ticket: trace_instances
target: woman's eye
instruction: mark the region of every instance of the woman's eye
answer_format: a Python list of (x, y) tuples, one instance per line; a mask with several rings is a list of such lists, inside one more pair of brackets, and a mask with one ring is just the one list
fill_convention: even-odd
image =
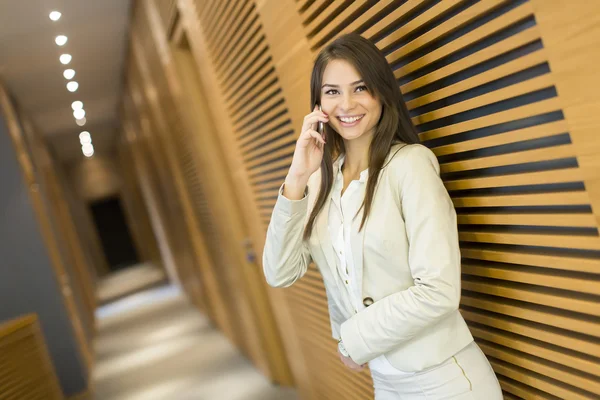
[(356, 89), (357, 92), (366, 91), (368, 91), (368, 88), (364, 85), (360, 85), (362, 86), (358, 86)]
[(338, 94), (338, 91), (334, 89), (330, 89), (325, 92), (326, 95), (333, 95)]

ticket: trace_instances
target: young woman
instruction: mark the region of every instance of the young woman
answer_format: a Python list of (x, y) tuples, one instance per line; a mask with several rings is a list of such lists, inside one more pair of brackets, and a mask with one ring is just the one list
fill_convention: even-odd
[[(360, 370), (368, 364), (371, 371), (377, 400), (400, 399), (502, 399), (501, 389), (489, 362), (474, 341), (459, 311), (461, 269), (455, 209), (439, 176), (439, 165), (435, 156), (429, 149), (421, 145), (392, 71), (381, 52), (369, 41), (356, 34), (349, 34), (336, 39), (317, 56), (311, 79), (311, 101), (315, 109), (305, 117), (290, 169), (280, 192), (268, 230), (263, 259), (264, 272), (269, 285), (286, 288), (304, 275), (310, 262), (314, 261), (322, 274), (327, 293), (333, 337), (337, 339), (340, 361), (350, 369)], [(320, 123), (324, 124), (324, 132), (318, 132)]]

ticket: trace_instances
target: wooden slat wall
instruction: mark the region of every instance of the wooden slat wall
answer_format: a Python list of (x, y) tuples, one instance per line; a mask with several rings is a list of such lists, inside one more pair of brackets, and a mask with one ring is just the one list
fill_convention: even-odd
[[(149, 132), (150, 142), (154, 142), (154, 154), (162, 153), (159, 157), (175, 185), (176, 200), (185, 216), (185, 229), (180, 229), (191, 240), (197, 264), (189, 269), (182, 266), (180, 260), (175, 263), (180, 273), (182, 283), (200, 284), (204, 289), (207, 313), (240, 349), (274, 382), (289, 384), (290, 376), (275, 323), (265, 291), (265, 284), (258, 266), (247, 258), (244, 243), (247, 235), (238, 220), (238, 205), (226, 171), (218, 166), (221, 161), (220, 150), (212, 131), (211, 116), (207, 114), (203, 91), (195, 85), (197, 71), (187, 40), (181, 34), (181, 24), (174, 24), (171, 30), (166, 24), (165, 9), (156, 2), (148, 0), (139, 2), (134, 13), (131, 40), (132, 56), (128, 73), (128, 91), (136, 104), (136, 111), (126, 110), (126, 119), (136, 119), (131, 125)], [(156, 190), (164, 190), (160, 181)], [(173, 43), (167, 43), (171, 35)]]
[[(588, 399), (600, 396), (600, 296), (600, 262), (598, 164), (600, 153), (595, 127), (600, 125), (592, 106), (598, 104), (599, 90), (589, 90), (577, 70), (587, 66), (582, 54), (597, 52), (592, 38), (599, 36), (592, 17), (600, 12), (598, 5), (563, 10), (553, 2), (518, 0), (377, 1), (359, 0), (232, 0), (228, 1), (178, 0), (178, 10), (195, 57), (203, 87), (211, 95), (210, 110), (216, 128), (195, 135), (215, 135), (220, 141), (237, 193), (247, 206), (241, 212), (257, 253), (261, 255), (264, 235), (277, 193), (287, 171), (302, 118), (309, 110), (309, 80), (312, 58), (331, 40), (344, 32), (359, 32), (382, 49), (393, 70), (423, 141), (440, 159), (443, 179), (457, 209), (463, 261), (463, 295), (461, 309), (476, 338), (498, 374), (507, 399)], [(270, 292), (300, 393), (309, 399), (364, 399), (373, 395), (368, 374), (352, 374), (340, 365), (330, 333), (324, 289), (318, 271), (312, 266), (305, 278), (286, 291)], [(189, 152), (181, 142), (177, 145), (188, 188), (199, 193)], [(209, 219), (199, 215), (200, 229), (220, 229)], [(566, 30), (580, 20), (585, 22), (575, 35)], [(584, 69), (588, 81), (594, 81), (591, 69)], [(560, 22), (562, 13), (569, 16), (570, 24)], [(211, 209), (199, 200), (194, 207)]]
[(57, 400), (64, 399), (54, 368), (50, 359), (43, 335), (38, 322), (37, 316), (33, 314), (24, 316), (10, 321), (0, 323), (0, 397), (4, 400)]

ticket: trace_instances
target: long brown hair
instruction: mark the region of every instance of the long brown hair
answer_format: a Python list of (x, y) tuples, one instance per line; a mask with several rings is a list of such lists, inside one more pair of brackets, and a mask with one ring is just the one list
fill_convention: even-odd
[[(413, 144), (419, 142), (417, 131), (412, 122), (395, 77), (384, 56), (372, 42), (355, 33), (351, 33), (339, 37), (321, 51), (315, 61), (311, 78), (311, 109), (317, 104), (321, 104), (321, 91), (323, 75), (328, 63), (334, 60), (344, 60), (355, 68), (364, 82), (370, 94), (382, 103), (382, 113), (369, 149), (369, 174), (365, 196), (361, 207), (364, 211), (360, 228), (362, 230), (370, 212), (375, 191), (380, 172), (392, 146), (397, 143)], [(304, 231), (304, 241), (310, 237), (317, 217), (325, 204), (333, 185), (333, 159), (345, 153), (344, 142), (341, 136), (326, 124), (325, 131), (327, 143), (324, 148), (323, 158), (321, 164), (321, 179), (320, 190)]]

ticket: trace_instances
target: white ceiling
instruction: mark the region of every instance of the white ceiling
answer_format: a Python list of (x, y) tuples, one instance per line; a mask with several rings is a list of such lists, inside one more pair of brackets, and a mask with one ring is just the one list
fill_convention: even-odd
[[(88, 130), (91, 134), (96, 152), (108, 151), (114, 144), (114, 138), (118, 126), (117, 113), (122, 86), (131, 0), (0, 0), (0, 78), (4, 81), (26, 115), (32, 120), (36, 127), (49, 141), (62, 161), (67, 162), (82, 157), (78, 136), (82, 130)], [(75, 100), (83, 101), (87, 122), (83, 128), (76, 125), (71, 104)], [(75, 81), (79, 82), (79, 89), (74, 93), (68, 92), (63, 72), (67, 67), (76, 70)], [(68, 37), (67, 45), (60, 47), (55, 44), (54, 38), (61, 33)], [(59, 55), (69, 53), (73, 58), (68, 67), (59, 63)], [(49, 19), (49, 13), (55, 9), (63, 14), (59, 21), (54, 22)]]

